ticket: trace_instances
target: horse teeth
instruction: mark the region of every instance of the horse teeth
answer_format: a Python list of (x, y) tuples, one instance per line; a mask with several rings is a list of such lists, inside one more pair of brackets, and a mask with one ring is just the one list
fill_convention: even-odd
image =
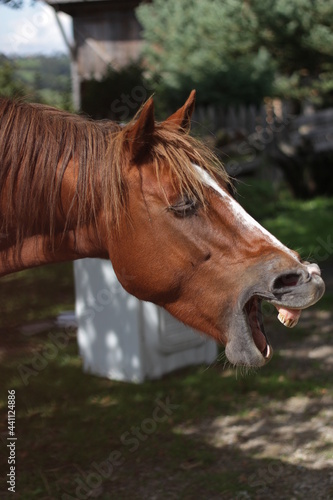
[(292, 328), (297, 325), (298, 321), (299, 318), (291, 318), (287, 319), (282, 313), (279, 313), (278, 316), (279, 321), (285, 326), (289, 328)]

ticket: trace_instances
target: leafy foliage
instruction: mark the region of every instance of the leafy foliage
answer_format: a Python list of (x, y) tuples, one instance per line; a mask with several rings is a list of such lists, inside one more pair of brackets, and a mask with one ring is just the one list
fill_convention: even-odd
[(69, 58), (65, 55), (59, 54), (60, 55), (48, 56), (41, 55), (26, 57), (19, 57), (15, 58), (16, 72), (16, 77), (20, 80), (30, 89), (29, 94), (33, 100), (43, 103), (58, 106), (64, 109), (72, 110), (71, 83)]
[(15, 68), (14, 64), (5, 58), (0, 58), (0, 95), (7, 97), (15, 97), (22, 96), (26, 91), (24, 84), (18, 82), (15, 76)]
[(72, 110), (71, 89), (70, 66), (68, 57), (64, 55), (45, 56), (39, 55), (40, 56), (18, 57), (12, 58), (0, 57), (0, 94), (8, 97), (23, 96), (28, 100), (58, 106), (68, 110)]
[(333, 15), (333, 3), (320, 0), (267, 0), (256, 0), (251, 2), (252, 10), (260, 22), (261, 28), (258, 32), (258, 42), (266, 47), (276, 63), (279, 75), (276, 81), (275, 91), (282, 96), (302, 99), (306, 97), (316, 101), (320, 104), (332, 103), (333, 85), (333, 61), (332, 57), (333, 35), (332, 19)]
[(197, 88), (200, 100), (204, 103), (215, 102), (224, 104), (228, 102), (259, 102), (265, 94), (270, 93), (274, 69), (269, 55), (265, 47), (257, 47), (255, 34), (258, 28), (258, 21), (247, 4), (233, 0), (222, 1), (198, 0), (185, 0), (181, 2), (174, 0), (156, 0), (151, 4), (141, 5), (137, 11), (138, 17), (144, 28), (143, 36), (146, 42), (144, 52), (149, 68), (153, 68), (151, 74), (159, 93), (163, 92), (169, 96), (169, 100), (182, 102), (190, 89)]
[(257, 102), (267, 95), (277, 95), (299, 99), (306, 97), (317, 100), (321, 104), (329, 103), (333, 92), (333, 66), (331, 49), (333, 40), (333, 31), (331, 21), (333, 14), (333, 3), (320, 0), (252, 0), (248, 3), (241, 0), (167, 0), (153, 0), (152, 4), (143, 4), (137, 10), (138, 17), (144, 28), (143, 35), (146, 42), (144, 52), (156, 90), (164, 93), (169, 101), (182, 100), (190, 88), (195, 87), (199, 90), (199, 98), (204, 102), (222, 103)]
[(46, 88), (58, 91), (63, 92), (68, 90), (68, 83), (70, 79), (70, 66), (68, 56), (60, 54), (59, 55), (49, 56), (42, 55), (16, 58), (17, 70), (18, 75), (26, 84), (33, 84), (36, 90)]

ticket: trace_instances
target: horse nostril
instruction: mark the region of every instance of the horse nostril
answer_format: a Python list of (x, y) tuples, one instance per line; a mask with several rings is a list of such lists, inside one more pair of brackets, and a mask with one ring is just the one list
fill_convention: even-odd
[(288, 287), (293, 287), (298, 285), (307, 281), (310, 275), (309, 274), (306, 278), (303, 274), (303, 273), (289, 272), (291, 273), (286, 273), (276, 278), (273, 283), (273, 290), (279, 290)]

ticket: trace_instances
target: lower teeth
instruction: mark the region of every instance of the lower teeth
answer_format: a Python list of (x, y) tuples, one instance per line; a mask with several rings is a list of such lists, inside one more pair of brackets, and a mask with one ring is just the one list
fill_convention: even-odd
[(267, 344), (266, 349), (264, 355), (265, 358), (269, 358), (271, 353), (271, 350), (269, 344)]

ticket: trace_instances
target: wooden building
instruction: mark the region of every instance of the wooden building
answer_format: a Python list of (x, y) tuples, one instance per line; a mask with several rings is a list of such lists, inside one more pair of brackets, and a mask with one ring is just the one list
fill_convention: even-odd
[(63, 12), (73, 17), (73, 31), (74, 43), (73, 47), (67, 40), (58, 17), (57, 18), (59, 25), (71, 53), (73, 84), (74, 104), (76, 108), (80, 108), (80, 87), (83, 80), (92, 78), (101, 79), (109, 65), (116, 69), (126, 65), (130, 62), (138, 59), (142, 43), (140, 34), (141, 28), (134, 11), (141, 1), (138, 0), (47, 0), (48, 4), (54, 8), (56, 13)]

